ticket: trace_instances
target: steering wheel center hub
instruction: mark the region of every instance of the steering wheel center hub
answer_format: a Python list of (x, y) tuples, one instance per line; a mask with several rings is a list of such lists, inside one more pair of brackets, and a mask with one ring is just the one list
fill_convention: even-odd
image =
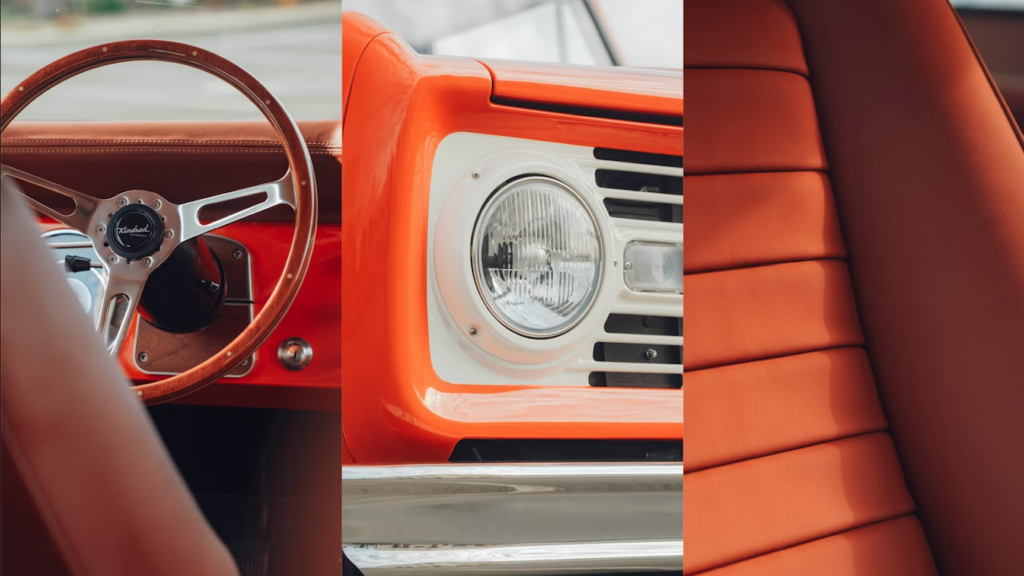
[(153, 209), (143, 204), (130, 204), (117, 211), (111, 219), (107, 228), (107, 242), (111, 250), (117, 255), (129, 260), (137, 260), (153, 254), (159, 249), (164, 231), (164, 224), (159, 214)]

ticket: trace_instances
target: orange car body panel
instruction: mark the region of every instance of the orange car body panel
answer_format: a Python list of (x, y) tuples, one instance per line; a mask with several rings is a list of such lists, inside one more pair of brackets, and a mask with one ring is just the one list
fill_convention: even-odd
[[(433, 156), (440, 141), (449, 134), (462, 131), (676, 155), (683, 155), (683, 128), (556, 113), (492, 104), (492, 76), (484, 64), (468, 59), (418, 56), (403, 41), (366, 17), (346, 13), (344, 20), (346, 76), (345, 131), (349, 145), (345, 160), (342, 226), (343, 273), (342, 278), (343, 411), (344, 433), (352, 458), (361, 463), (446, 462), (456, 442), (464, 438), (530, 438), (681, 439), (683, 435), (683, 391), (558, 387), (453, 385), (440, 379), (433, 368), (428, 341), (426, 289), (427, 208)], [(661, 109), (656, 96), (635, 95), (636, 107)], [(681, 115), (681, 76), (677, 82)], [(357, 58), (359, 66), (349, 71), (348, 67)]]
[(658, 115), (679, 118), (680, 122), (684, 107), (681, 72), (557, 65), (497, 60), (487, 60), (482, 62), (491, 74), (493, 82), (493, 98), (527, 102)]

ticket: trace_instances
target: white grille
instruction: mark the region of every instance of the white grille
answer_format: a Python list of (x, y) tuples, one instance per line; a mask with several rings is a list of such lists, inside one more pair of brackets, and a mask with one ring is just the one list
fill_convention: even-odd
[[(592, 148), (477, 134), (459, 133), (450, 135), (439, 145), (432, 168), (427, 261), (427, 298), (431, 356), (437, 376), (453, 384), (600, 385), (650, 387), (678, 387), (681, 383), (683, 295), (678, 293), (635, 292), (628, 289), (623, 278), (623, 253), (631, 241), (682, 246), (682, 167), (641, 163), (645, 158), (598, 159), (609, 155)], [(584, 321), (564, 335), (545, 340), (535, 340), (516, 335), (495, 320), (478, 295), (472, 278), (469, 240), (476, 217), (489, 196), (504, 182), (526, 175), (544, 175), (564, 182), (579, 193), (597, 216), (605, 244), (604, 275), (597, 299)]]

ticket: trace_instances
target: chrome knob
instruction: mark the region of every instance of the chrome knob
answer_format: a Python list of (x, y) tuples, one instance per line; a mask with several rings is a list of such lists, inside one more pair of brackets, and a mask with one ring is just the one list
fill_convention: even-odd
[(299, 371), (304, 369), (310, 365), (312, 359), (313, 353), (312, 349), (308, 342), (300, 338), (288, 338), (280, 346), (278, 352), (278, 358), (285, 368), (294, 371)]

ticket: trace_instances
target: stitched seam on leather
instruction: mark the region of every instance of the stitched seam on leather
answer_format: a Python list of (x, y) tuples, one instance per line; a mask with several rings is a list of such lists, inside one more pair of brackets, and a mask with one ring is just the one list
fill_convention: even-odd
[[(739, 558), (711, 566), (694, 574), (698, 574), (708, 571), (739, 563), (782, 550), (799, 546), (882, 522), (888, 521), (905, 516), (914, 515), (916, 511), (916, 503), (911, 494), (910, 498), (912, 505), (910, 511), (852, 526), (833, 532), (826, 533), (803, 541), (749, 556)], [(789, 452), (793, 452), (849, 439), (876, 434), (885, 434), (892, 441), (892, 434), (886, 428), (882, 430), (855, 434), (792, 449), (780, 451), (775, 453), (703, 469), (702, 471), (712, 470), (741, 463), (754, 461), (759, 459)], [(902, 468), (902, 463), (896, 456), (899, 467), (900, 476), (903, 480), (904, 489), (909, 493), (909, 489), (906, 485), (906, 481)], [(698, 473), (701, 471), (695, 471), (691, 473)]]
[[(747, 170), (721, 171), (709, 171), (705, 172), (698, 169), (692, 169), (683, 177), (708, 176), (722, 176), (735, 175), (758, 174), (792, 173), (815, 172), (828, 175), (827, 161), (824, 166), (812, 167), (805, 166), (801, 167), (787, 167), (774, 169), (754, 168)], [(825, 159), (824, 153), (821, 158)]]
[(705, 370), (730, 366), (746, 364), (753, 362), (763, 361), (784, 358), (806, 354), (825, 351), (849, 348), (864, 348), (866, 344), (862, 343), (852, 343), (822, 348), (818, 348), (803, 350), (776, 355), (760, 357), (751, 359), (703, 366), (699, 368), (691, 370), (685, 370), (685, 363), (684, 366), (684, 374)]
[(772, 356), (716, 365), (703, 367), (696, 369), (686, 371), (686, 373), (691, 373), (731, 366), (741, 365), (756, 362), (780, 359), (820, 352), (836, 350), (864, 348), (862, 344), (851, 344), (828, 347), (801, 352)]
[[(245, 145), (252, 145), (282, 147), (281, 142), (266, 140), (214, 140), (172, 139), (40, 139), (31, 138), (27, 139), (12, 139), (2, 140), (6, 144), (25, 144), (29, 145), (40, 144), (83, 145), (95, 144), (104, 145), (135, 144), (168, 145), (230, 145), (234, 146)], [(342, 142), (326, 142), (306, 141), (307, 146), (320, 147), (342, 147)]]
[(827, 534), (817, 538), (775, 549), (721, 565), (711, 567), (696, 573), (693, 576), (713, 570), (749, 561), (766, 556), (813, 543), (822, 540), (880, 524), (893, 521), (907, 517), (916, 517), (916, 503), (914, 510), (908, 513), (898, 515), (888, 518), (878, 520), (836, 532)]
[(809, 75), (793, 70), (789, 70), (780, 68), (772, 67), (739, 66), (725, 65), (687, 65), (686, 68), (692, 70), (725, 70), (748, 71), (758, 71), (775, 72), (791, 74), (799, 76), (805, 79), (809, 79)]
[(832, 261), (840, 261), (846, 264), (847, 260), (845, 256), (832, 256), (822, 255), (802, 259), (790, 260), (771, 260), (749, 264), (739, 265), (726, 268), (712, 268), (689, 272), (685, 272), (684, 276), (694, 276), (719, 272), (724, 272), (779, 265), (811, 262)]
[(796, 260), (772, 261), (747, 265), (718, 269), (702, 270), (697, 272), (685, 273), (684, 276), (691, 277), (737, 270), (745, 270), (790, 264), (806, 263), (811, 262), (820, 262), (837, 261), (846, 264), (848, 269), (847, 257), (834, 257), (822, 256)]
[[(284, 154), (284, 149), (244, 149), (189, 148), (191, 149), (179, 148), (172, 149), (166, 148), (88, 148), (84, 147), (71, 149), (67, 148), (62, 149), (42, 148), (18, 148), (2, 150), (9, 153), (24, 154), (78, 154), (83, 153), (87, 154), (104, 153), (194, 153), (201, 154), (216, 153), (251, 154)], [(322, 150), (311, 150), (310, 155), (325, 155), (334, 156), (333, 152)]]
[(752, 462), (761, 459), (824, 445), (831, 443), (873, 434), (885, 433), (891, 437), (887, 427), (879, 430), (861, 432), (833, 438), (787, 449), (775, 451), (761, 455), (736, 460), (721, 464), (706, 467), (699, 470), (684, 470), (684, 475), (695, 474), (704, 471), (727, 467), (733, 465), (748, 462)]
[(691, 467), (684, 472), (684, 474), (695, 473), (707, 470), (711, 470), (745, 462), (757, 460), (763, 458), (785, 453), (813, 447), (838, 441), (878, 433), (889, 433), (887, 420), (882, 428), (871, 428), (850, 434), (831, 437), (827, 439), (813, 442), (808, 444), (802, 444), (788, 448), (770, 451), (747, 457), (743, 457), (697, 468)]

